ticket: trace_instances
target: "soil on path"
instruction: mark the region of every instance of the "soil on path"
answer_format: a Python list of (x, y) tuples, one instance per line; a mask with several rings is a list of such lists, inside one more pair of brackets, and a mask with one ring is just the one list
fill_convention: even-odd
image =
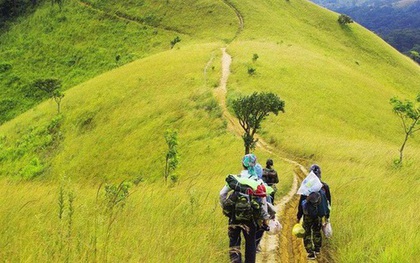
[[(306, 253), (304, 249), (302, 239), (299, 239), (292, 235), (291, 229), (296, 222), (296, 215), (299, 198), (296, 194), (299, 182), (306, 176), (307, 171), (302, 165), (295, 161), (279, 156), (274, 148), (268, 144), (261, 138), (257, 136), (258, 140), (257, 147), (258, 147), (274, 156), (287, 162), (294, 166), (293, 184), (288, 194), (281, 199), (275, 206), (277, 210), (277, 218), (283, 226), (281, 233), (277, 235), (272, 235), (264, 234), (261, 244), (261, 252), (257, 254), (257, 262), (264, 262), (268, 263), (273, 262), (307, 262)], [(228, 121), (227, 129), (238, 136), (242, 136), (243, 130), (236, 118), (229, 113), (226, 103), (227, 83), (230, 72), (230, 65), (232, 61), (232, 57), (226, 52), (226, 48), (222, 48), (222, 75), (219, 87), (214, 90), (214, 95), (218, 101), (223, 113), (223, 117)], [(328, 254), (323, 250), (320, 258), (316, 261), (310, 262), (332, 262)]]

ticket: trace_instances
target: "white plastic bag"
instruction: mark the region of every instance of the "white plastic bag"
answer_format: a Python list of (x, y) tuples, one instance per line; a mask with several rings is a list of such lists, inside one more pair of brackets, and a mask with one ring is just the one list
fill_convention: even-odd
[(322, 188), (322, 184), (319, 178), (311, 171), (305, 179), (303, 180), (301, 185), (297, 192), (297, 194), (309, 196), (308, 195), (313, 192), (317, 192)]
[(269, 228), (268, 234), (271, 235), (275, 235), (279, 233), (280, 233), (281, 229), (282, 229), (282, 225), (280, 223), (277, 219), (271, 219), (268, 224)]
[(323, 232), (325, 237), (327, 238), (331, 238), (333, 233), (332, 227), (330, 222), (327, 222), (322, 225), (322, 232)]

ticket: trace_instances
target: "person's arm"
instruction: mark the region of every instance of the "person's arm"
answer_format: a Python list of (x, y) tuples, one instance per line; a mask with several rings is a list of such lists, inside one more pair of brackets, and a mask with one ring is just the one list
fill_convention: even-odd
[(228, 193), (231, 189), (227, 186), (225, 185), (221, 190), (219, 194), (219, 201), (222, 208), (223, 206), (223, 204), (226, 199), (228, 195)]
[(299, 222), (303, 215), (303, 209), (301, 203), (302, 205), (302, 201), (306, 199), (306, 196), (305, 195), (301, 195), (298, 206), (297, 221), (298, 222)]
[(278, 175), (276, 171), (274, 169), (273, 171), (273, 176), (274, 182), (275, 184), (279, 183)]
[(325, 189), (325, 193), (327, 200), (331, 206), (332, 203), (331, 200), (331, 195), (329, 185), (323, 182), (322, 181), (323, 185), (324, 189)]

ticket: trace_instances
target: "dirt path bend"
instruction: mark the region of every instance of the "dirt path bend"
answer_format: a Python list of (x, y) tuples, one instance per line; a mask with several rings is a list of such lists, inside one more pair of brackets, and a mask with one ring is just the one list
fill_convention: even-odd
[[(303, 166), (292, 160), (279, 156), (274, 149), (261, 138), (258, 138), (257, 147), (295, 166), (293, 178), (293, 184), (288, 194), (281, 199), (276, 205), (278, 219), (283, 226), (282, 232), (278, 235), (269, 235), (265, 234), (261, 243), (262, 251), (257, 256), (257, 262), (301, 262), (306, 259), (301, 242), (291, 235), (291, 229), (296, 219), (297, 196), (295, 195), (299, 182), (307, 172)], [(243, 131), (236, 118), (229, 113), (226, 103), (227, 83), (230, 72), (230, 66), (232, 59), (230, 55), (226, 52), (226, 48), (222, 48), (222, 75), (219, 87), (214, 90), (214, 94), (219, 103), (220, 107), (222, 108), (223, 116), (228, 121), (228, 130), (238, 136), (242, 136)]]

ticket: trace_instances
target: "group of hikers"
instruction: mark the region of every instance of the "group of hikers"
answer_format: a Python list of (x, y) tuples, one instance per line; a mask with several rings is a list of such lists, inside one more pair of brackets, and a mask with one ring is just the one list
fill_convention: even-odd
[[(241, 245), (242, 235), (245, 240), (245, 263), (254, 263), (256, 260), (256, 255), (260, 250), (260, 242), (266, 230), (270, 234), (278, 234), (269, 228), (280, 226), (276, 218), (276, 209), (274, 205), (275, 194), (277, 190), (276, 184), (280, 183), (277, 171), (273, 168), (274, 164), (273, 159), (267, 159), (265, 169), (257, 162), (257, 157), (253, 154), (247, 154), (241, 159), (242, 171), (237, 175), (230, 174), (226, 178), (226, 183), (221, 190), (219, 196), (224, 215), (228, 217), (229, 256), (232, 263), (242, 263)], [(315, 259), (320, 252), (322, 241), (321, 229), (326, 222), (329, 222), (329, 214), (331, 202), (331, 196), (329, 187), (326, 183), (321, 181), (321, 168), (315, 164), (310, 167), (310, 171), (309, 175), (316, 177), (319, 185), (318, 189), (305, 189), (306, 191), (301, 194), (297, 216), (297, 223), (301, 225), (304, 230), (303, 239), (308, 259)], [(305, 180), (302, 183), (301, 188), (304, 186)], [(309, 184), (313, 184), (312, 180)]]

